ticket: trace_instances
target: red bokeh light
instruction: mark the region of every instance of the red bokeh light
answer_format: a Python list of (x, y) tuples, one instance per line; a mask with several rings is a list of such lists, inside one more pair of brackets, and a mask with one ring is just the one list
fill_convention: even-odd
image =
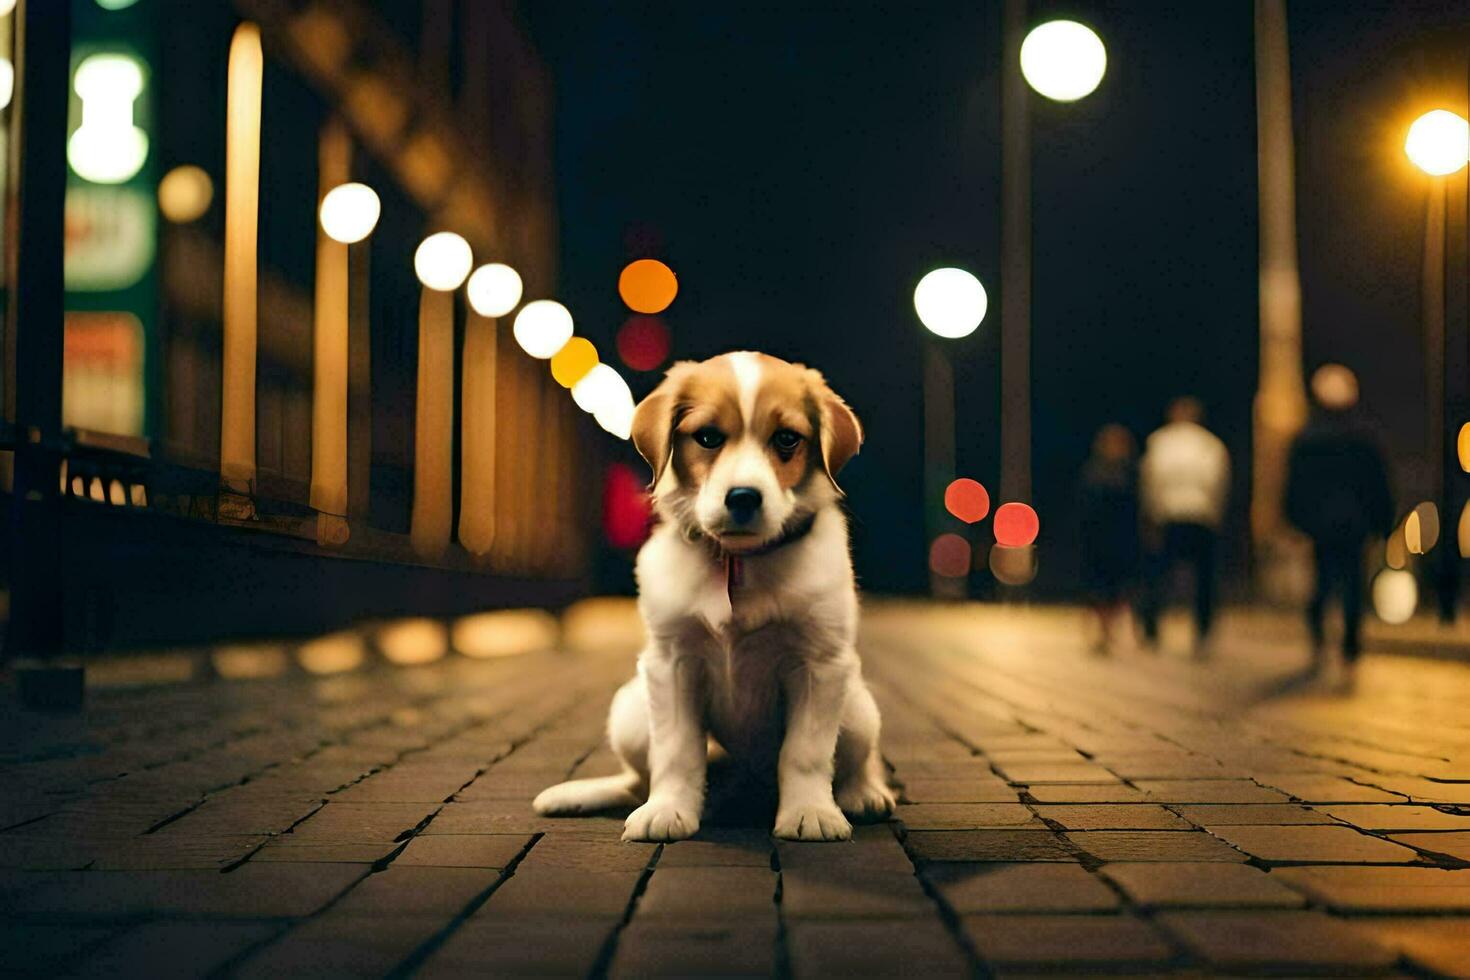
[(659, 367), (669, 356), (671, 341), (669, 330), (660, 317), (652, 315), (635, 315), (628, 318), (616, 336), (616, 347), (620, 358), (630, 368), (637, 371), (651, 371)]
[(957, 534), (945, 533), (935, 538), (931, 545), (929, 556), (929, 567), (935, 574), (950, 578), (965, 577), (969, 573), (971, 561), (971, 546), (965, 538)]
[(990, 501), (988, 492), (979, 482), (968, 478), (959, 478), (950, 483), (946, 489), (944, 496), (945, 507), (951, 515), (968, 524), (972, 524), (981, 520), (989, 513)]
[(631, 549), (640, 546), (648, 535), (651, 517), (651, 505), (643, 482), (632, 467), (623, 463), (614, 463), (607, 468), (603, 490), (603, 528), (607, 542), (616, 549)]
[(1027, 504), (1014, 502), (1001, 505), (994, 515), (994, 530), (996, 542), (1005, 547), (1024, 547), (1034, 543), (1039, 533), (1039, 518), (1034, 509)]

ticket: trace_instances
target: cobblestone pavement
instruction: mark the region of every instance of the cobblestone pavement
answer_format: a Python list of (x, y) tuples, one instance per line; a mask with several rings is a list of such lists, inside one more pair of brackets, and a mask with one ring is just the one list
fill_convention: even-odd
[(530, 796), (564, 776), (612, 771), (600, 733), (609, 694), (630, 668), (628, 653), (542, 653), (483, 662), (456, 657), (421, 667), (99, 693), (80, 718), (10, 714), (0, 725), (0, 973), (45, 976), (994, 975), (1025, 973), (1467, 975), (1470, 957), (1470, 665), (1370, 655), (1353, 696), (1318, 695), (1291, 680), (1301, 658), (1242, 630), (1207, 663), (1135, 652), (1104, 659), (1086, 654), (1075, 615), (913, 605), (872, 609), (863, 654), (885, 716), (884, 748), (904, 800), (894, 823), (860, 828), (851, 844), (788, 844), (767, 837), (768, 815), (734, 803), (741, 789), (717, 773), (705, 826), (696, 840), (665, 846), (620, 843), (617, 816), (548, 821), (531, 813)]

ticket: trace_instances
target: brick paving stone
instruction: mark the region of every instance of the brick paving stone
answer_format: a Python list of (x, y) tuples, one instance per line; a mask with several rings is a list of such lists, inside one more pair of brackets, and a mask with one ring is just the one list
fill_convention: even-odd
[(1345, 912), (1418, 912), (1441, 913), (1470, 911), (1470, 870), (1444, 870), (1432, 868), (1353, 866), (1302, 866), (1278, 868), (1272, 871), (1272, 876), (1332, 909)]
[(613, 929), (614, 922), (559, 917), (509, 921), (475, 918), (459, 927), (428, 959), (415, 975), (424, 978), (502, 977), (544, 976), (549, 977), (580, 977), (589, 975)]
[(934, 907), (915, 875), (850, 867), (782, 870), (782, 909), (787, 918), (885, 918), (934, 915)]
[(773, 848), (769, 837), (766, 833), (736, 831), (723, 833), (702, 830), (698, 838), (665, 845), (658, 862), (660, 868), (683, 867), (770, 867)]
[(1019, 793), (1004, 781), (993, 778), (947, 779), (921, 778), (905, 779), (901, 790), (902, 798), (911, 803), (1019, 803)]
[(26, 895), (24, 915), (47, 919), (117, 920), (145, 915), (229, 918), (302, 917), (317, 911), (362, 877), (366, 868), (355, 864), (322, 864), (302, 865), (249, 863), (228, 874), (208, 870), (75, 872)]
[(1256, 784), (1248, 780), (1151, 780), (1138, 782), (1137, 786), (1154, 802), (1195, 804), (1214, 803), (1285, 803), (1290, 802), (1285, 794)]
[(960, 758), (916, 759), (908, 762), (899, 771), (901, 776), (906, 779), (916, 777), (933, 779), (956, 780), (967, 779), (988, 780), (996, 778), (989, 762), (979, 757)]
[(679, 867), (664, 869), (655, 869), (638, 904), (637, 917), (654, 919), (742, 917), (774, 917), (777, 876), (768, 869), (745, 867)]
[(277, 839), (268, 843), (250, 857), (251, 863), (347, 863), (374, 864), (386, 858), (403, 845), (393, 842), (361, 843), (314, 843)]
[(275, 941), (253, 952), (242, 962), (229, 971), (229, 976), (243, 980), (278, 980), (283, 977), (375, 977), (388, 975), (445, 926), (445, 920), (428, 916), (370, 917), (337, 914), (333, 908), (323, 915), (295, 926)]
[(1391, 950), (1374, 940), (1370, 932), (1357, 923), (1347, 923), (1313, 911), (1209, 911), (1160, 913), (1155, 921), (1185, 944), (1194, 954), (1222, 970), (1289, 972), (1326, 972), (1339, 975), (1350, 971), (1385, 970), (1397, 959)]
[(9, 833), (0, 838), (0, 870), (33, 871), (57, 871), (80, 870), (93, 863), (106, 846), (103, 842), (89, 842), (59, 838), (35, 837), (18, 833)]
[(1116, 775), (1101, 766), (1085, 763), (1040, 763), (1022, 762), (1004, 764), (999, 767), (1006, 778), (1014, 783), (1027, 784), (1081, 783), (1086, 784), (1114, 784), (1122, 782)]
[(930, 920), (864, 921), (805, 920), (789, 923), (787, 933), (793, 972), (797, 978), (840, 978), (861, 977), (884, 978), (966, 978), (972, 975), (968, 959), (959, 943), (936, 918)]
[(1460, 861), (1470, 863), (1470, 830), (1449, 832), (1403, 833), (1390, 835), (1389, 839), (1397, 843), (1442, 855), (1448, 855)]
[(816, 843), (779, 840), (775, 841), (779, 867), (783, 870), (814, 868), (823, 869), (842, 866), (907, 873), (912, 873), (913, 864), (887, 825), (860, 825), (855, 827), (852, 840), (845, 842)]
[(79, 976), (110, 977), (187, 978), (207, 976), (239, 954), (264, 941), (280, 930), (280, 925), (266, 922), (153, 922), (130, 928), (93, 951), (73, 972)]
[(501, 884), (485, 903), (473, 914), (472, 919), (513, 919), (529, 915), (556, 916), (568, 919), (597, 919), (616, 920), (623, 916), (642, 872), (617, 872), (591, 873), (567, 869), (545, 868), (534, 874), (515, 874)]
[(1382, 944), (1400, 952), (1421, 970), (1444, 976), (1464, 976), (1470, 973), (1470, 917), (1447, 918), (1375, 918), (1362, 921), (1362, 928), (1370, 933)]
[(1413, 863), (1419, 856), (1409, 848), (1367, 835), (1349, 827), (1321, 825), (1273, 826), (1242, 826), (1206, 827), (1211, 833), (1254, 857), (1273, 863), (1367, 863), (1394, 864)]
[(1077, 864), (1057, 863), (957, 863), (932, 864), (924, 872), (924, 877), (937, 887), (949, 905), (958, 913), (1039, 912), (1094, 912), (1111, 910), (1119, 905), (1118, 895), (1094, 875)]
[(122, 934), (126, 929), (116, 926), (86, 926), (33, 923), (18, 924), (0, 923), (0, 977), (49, 977), (62, 975), (69, 965), (91, 953), (109, 939)]
[(966, 803), (962, 804), (918, 804), (899, 806), (894, 815), (908, 830), (975, 829), (987, 827), (1017, 827), (1030, 826), (1040, 828), (1042, 825), (1028, 808), (1020, 804), (977, 804)]
[(657, 849), (655, 844), (626, 842), (619, 840), (592, 840), (561, 836), (553, 833), (542, 837), (528, 854), (520, 867), (526, 872), (536, 872), (546, 868), (572, 869), (593, 872), (628, 871), (641, 871), (650, 865)]
[(365, 878), (332, 907), (334, 912), (345, 915), (381, 916), (432, 916), (444, 921), (463, 910), (471, 901), (494, 885), (501, 878), (499, 869), (487, 868), (399, 866), (395, 864)]
[(155, 835), (131, 840), (110, 842), (98, 854), (90, 870), (122, 870), (221, 869), (244, 859), (268, 841), (267, 837), (215, 837), (199, 838), (161, 837)]
[(1407, 801), (1402, 795), (1389, 792), (1336, 776), (1295, 773), (1259, 773), (1254, 776), (1257, 782), (1279, 790), (1308, 803), (1402, 803)]
[(1030, 786), (1029, 795), (1040, 803), (1076, 803), (1080, 804), (1137, 803), (1153, 802), (1139, 789), (1121, 784), (1049, 784)]
[(524, 800), (533, 797), (542, 790), (566, 778), (565, 766), (556, 768), (519, 771), (503, 771), (496, 768), (486, 772), (456, 794), (455, 799), (461, 801), (504, 800)]
[(1305, 904), (1303, 897), (1263, 871), (1249, 865), (1225, 862), (1114, 862), (1106, 865), (1099, 871), (1123, 890), (1134, 903), (1147, 908), (1294, 908)]
[(1426, 806), (1413, 805), (1352, 804), (1314, 807), (1323, 813), (1364, 830), (1383, 831), (1470, 831), (1470, 814), (1449, 813)]
[(1176, 956), (1173, 947), (1148, 923), (1128, 915), (968, 915), (961, 918), (963, 928), (983, 960), (992, 967), (1065, 968), (1069, 970), (1143, 968), (1166, 964)]
[(453, 802), (446, 804), (422, 832), (426, 834), (503, 834), (566, 831), (585, 836), (601, 834), (620, 839), (624, 821), (621, 817), (597, 816), (570, 818), (543, 817), (534, 813), (528, 800), (515, 801), (482, 800), (470, 802)]
[(1069, 830), (1190, 830), (1191, 825), (1174, 813), (1157, 804), (1098, 804), (1094, 805), (1040, 805), (1035, 808), (1039, 817), (1056, 823)]
[(766, 977), (776, 974), (777, 923), (773, 915), (769, 922), (756, 922), (746, 919), (731, 922), (714, 919), (701, 923), (648, 922), (636, 919), (621, 932), (609, 974), (613, 978), (659, 976), (682, 977)]
[(1013, 830), (990, 829), (969, 831), (911, 831), (906, 834), (905, 843), (917, 857), (927, 861), (991, 861), (1008, 862), (1031, 861), (1077, 861), (1076, 852), (1061, 836), (1049, 830)]
[(1102, 861), (1161, 862), (1245, 862), (1246, 855), (1206, 833), (1199, 831), (1084, 831), (1067, 833), (1066, 837), (1079, 849)]
[(532, 839), (527, 835), (421, 835), (411, 838), (404, 850), (393, 861), (393, 867), (504, 868), (523, 852)]
[(395, 841), (404, 837), (434, 812), (438, 804), (407, 802), (362, 803), (330, 802), (290, 832), (293, 837), (302, 841), (363, 842)]
[(1170, 808), (1191, 823), (1200, 826), (1220, 826), (1266, 824), (1271, 825), (1308, 824), (1330, 824), (1333, 820), (1315, 809), (1293, 804), (1171, 804)]
[(1470, 805), (1470, 782), (1441, 782), (1416, 776), (1366, 775), (1363, 780), (1378, 788), (1408, 797), (1414, 802), (1447, 803)]
[(452, 796), (475, 775), (476, 769), (458, 766), (449, 768), (437, 767), (412, 771), (401, 771), (397, 768), (374, 775), (335, 794), (332, 800), (343, 802), (444, 802)]

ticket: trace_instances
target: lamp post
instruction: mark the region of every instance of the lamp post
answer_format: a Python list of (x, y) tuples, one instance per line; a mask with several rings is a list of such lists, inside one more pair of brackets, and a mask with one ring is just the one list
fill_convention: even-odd
[[(1403, 147), (1410, 161), (1430, 178), (1426, 212), (1422, 283), (1422, 315), (1425, 339), (1428, 422), (1427, 448), (1434, 463), (1430, 471), (1437, 479), (1442, 524), (1453, 512), (1453, 469), (1447, 461), (1457, 456), (1455, 431), (1446, 418), (1452, 384), (1446, 316), (1446, 195), (1448, 178), (1463, 171), (1470, 153), (1470, 122), (1451, 111), (1437, 109), (1421, 115), (1410, 127)], [(1435, 579), (1440, 619), (1447, 624), (1455, 619), (1459, 573), (1459, 556), (1446, 535), (1442, 535)]]
[(461, 544), (477, 558), (489, 555), (495, 537), (496, 453), (496, 383), (498, 348), (498, 319), (510, 313), (519, 304), (523, 291), (522, 279), (515, 269), (500, 262), (477, 267), (466, 282), (466, 295), (471, 311), (467, 322), (463, 355), (461, 409), (461, 509), (458, 534)]
[[(988, 295), (977, 277), (962, 269), (945, 267), (928, 272), (914, 288), (913, 303), (919, 320), (935, 339), (927, 339), (923, 345), (924, 445), (924, 501), (926, 549), (939, 535), (944, 507), (943, 494), (956, 472), (955, 445), (956, 426), (953, 369), (945, 341), (962, 339), (976, 331), (988, 309)], [(967, 578), (942, 576), (930, 567), (931, 594), (959, 599), (964, 595)]]

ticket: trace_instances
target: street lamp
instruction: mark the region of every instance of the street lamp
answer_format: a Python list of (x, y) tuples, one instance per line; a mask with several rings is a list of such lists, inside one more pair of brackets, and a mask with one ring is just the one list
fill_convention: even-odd
[[(955, 474), (955, 407), (953, 370), (945, 344), (932, 341), (924, 343), (924, 504), (926, 539), (932, 549), (938, 539), (944, 508), (943, 494)], [(936, 337), (954, 341), (970, 335), (978, 328), (988, 310), (988, 298), (982, 283), (972, 274), (960, 268), (942, 267), (924, 275), (914, 289), (913, 304), (920, 322)], [(930, 560), (931, 590), (935, 595), (963, 596), (966, 578), (948, 575), (949, 564)]]
[[(1458, 114), (1438, 108), (1419, 116), (1408, 129), (1403, 150), (1412, 163), (1431, 178), (1426, 209), (1422, 280), (1422, 313), (1426, 345), (1426, 373), (1429, 414), (1428, 447), (1439, 479), (1440, 513), (1452, 514), (1453, 472), (1447, 461), (1457, 455), (1455, 436), (1447, 422), (1452, 383), (1450, 367), (1446, 309), (1446, 202), (1447, 178), (1464, 170), (1470, 151), (1470, 123)], [(1456, 610), (1459, 571), (1458, 554), (1446, 544), (1439, 555), (1436, 582), (1440, 620), (1452, 623)], [(1459, 399), (1454, 399), (1454, 408), (1459, 409)]]
[(1106, 50), (1101, 40), (1093, 30), (1077, 21), (1057, 20), (1041, 24), (1028, 33), (1020, 48), (1020, 67), (1025, 80), (1035, 91), (1055, 101), (1070, 102), (1083, 98), (1098, 87), (1106, 71)]

